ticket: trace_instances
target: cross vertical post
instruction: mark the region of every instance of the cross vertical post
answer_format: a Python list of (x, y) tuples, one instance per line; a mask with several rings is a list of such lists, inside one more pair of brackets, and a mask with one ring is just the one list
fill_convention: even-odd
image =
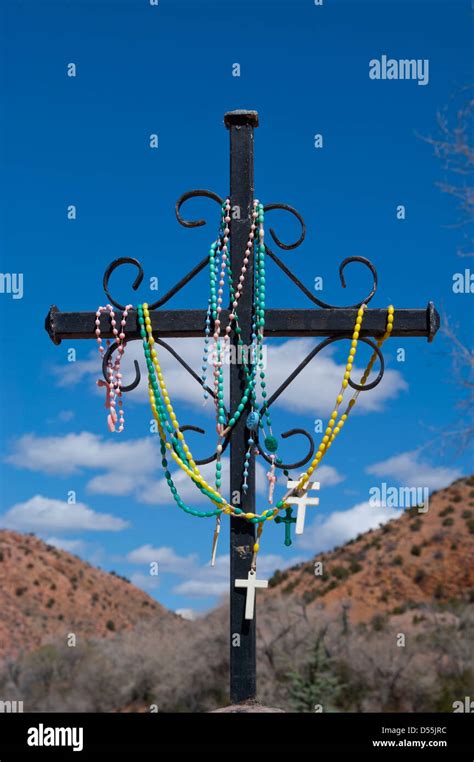
[[(246, 578), (250, 570), (255, 536), (255, 524), (231, 516), (230, 525), (230, 690), (231, 704), (255, 698), (256, 692), (256, 618), (245, 619), (246, 589), (235, 587), (235, 578)], [(235, 111), (225, 114), (224, 121), (230, 133), (230, 156), (231, 250), (232, 272), (236, 290), (250, 230), (254, 191), (254, 128), (258, 126), (258, 113), (251, 111)], [(242, 492), (242, 475), (249, 434), (245, 424), (248, 411), (244, 411), (234, 428), (230, 448), (230, 503), (238, 493), (240, 499), (236, 501), (245, 512), (255, 512), (255, 465), (252, 457), (249, 469), (247, 493)], [(251, 346), (254, 265), (252, 253), (247, 266), (246, 283), (239, 300), (239, 324), (241, 328), (241, 339), (247, 348)], [(230, 362), (230, 410), (236, 410), (245, 389), (244, 369), (237, 351), (237, 337), (234, 332), (235, 362)]]

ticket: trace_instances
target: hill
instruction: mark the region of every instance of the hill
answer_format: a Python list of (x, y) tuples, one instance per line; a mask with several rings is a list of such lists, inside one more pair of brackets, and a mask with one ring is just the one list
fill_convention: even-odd
[(457, 480), (449, 487), (431, 495), (427, 509), (412, 508), (377, 529), (366, 532), (342, 546), (283, 572), (277, 571), (270, 581), (270, 596), (289, 596), (302, 598), (306, 604), (330, 610), (345, 604), (352, 622), (362, 622), (384, 613), (399, 614), (411, 607), (437, 602), (441, 604), (455, 600), (474, 601), (474, 476)]
[(6, 656), (15, 657), (21, 653), (30, 651), (52, 638), (63, 638), (73, 632), (78, 640), (95, 637), (110, 638), (120, 632), (134, 627), (137, 623), (165, 617), (174, 619), (178, 618), (125, 579), (94, 567), (69, 553), (47, 544), (35, 536), (2, 530), (0, 534), (0, 659)]

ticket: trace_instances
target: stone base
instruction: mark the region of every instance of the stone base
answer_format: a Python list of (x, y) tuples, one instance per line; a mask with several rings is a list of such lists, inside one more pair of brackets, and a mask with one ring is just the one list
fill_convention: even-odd
[(248, 701), (215, 710), (211, 713), (285, 713), (284, 710), (263, 706), (255, 701)]

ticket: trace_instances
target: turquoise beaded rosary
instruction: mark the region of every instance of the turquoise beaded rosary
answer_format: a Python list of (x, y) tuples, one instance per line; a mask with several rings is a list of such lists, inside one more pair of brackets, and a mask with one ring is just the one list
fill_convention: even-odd
[[(222, 205), (218, 235), (209, 250), (209, 272), (210, 286), (204, 331), (204, 345), (201, 381), (206, 401), (209, 397), (206, 382), (209, 365), (213, 367), (214, 402), (217, 434), (215, 486), (208, 484), (200, 472), (187, 445), (172, 406), (156, 351), (148, 305), (144, 303), (137, 307), (138, 318), (148, 372), (148, 385), (150, 404), (157, 424), (164, 475), (173, 499), (182, 510), (194, 516), (216, 519), (211, 565), (214, 564), (222, 514), (229, 514), (257, 525), (257, 537), (253, 547), (252, 570), (256, 569), (256, 560), (264, 524), (272, 518), (285, 525), (285, 545), (291, 545), (290, 526), (294, 522), (296, 534), (303, 533), (306, 504), (317, 505), (318, 499), (307, 494), (310, 489), (319, 489), (319, 483), (308, 481), (344, 425), (360, 393), (360, 388), (353, 394), (343, 414), (339, 413), (355, 358), (360, 329), (366, 308), (365, 303), (358, 309), (348, 358), (340, 391), (317, 452), (307, 470), (296, 480), (288, 482), (289, 491), (273, 506), (259, 513), (250, 513), (230, 503), (221, 495), (223, 442), (248, 406), (246, 426), (250, 434), (242, 473), (242, 490), (247, 491), (251, 457), (260, 454), (261, 446), (257, 446), (255, 433), (262, 429), (266, 457), (272, 465), (267, 475), (269, 482), (269, 503), (273, 502), (276, 465), (282, 461), (277, 457), (278, 441), (274, 434), (266, 400), (264, 349), (265, 303), (265, 271), (264, 206), (257, 200), (253, 201), (250, 230), (240, 275), (234, 280), (230, 247), (230, 198)], [(237, 350), (242, 361), (245, 383), (241, 399), (234, 411), (227, 416), (224, 403), (224, 359), (231, 346), (231, 331), (236, 338)], [(200, 511), (187, 506), (179, 494), (169, 469), (168, 454), (214, 505), (212, 510)], [(251, 345), (246, 353), (238, 313), (239, 300), (248, 280), (248, 265), (251, 255), (254, 259)], [(229, 291), (231, 307), (228, 323), (224, 329), (221, 323), (223, 296), (226, 283)], [(388, 308), (386, 333), (376, 342), (379, 348), (392, 332), (394, 309), (392, 305)], [(358, 386), (363, 387), (377, 357), (374, 351)], [(257, 384), (264, 403), (260, 411), (257, 400)], [(297, 517), (293, 517), (291, 505), (297, 507)]]

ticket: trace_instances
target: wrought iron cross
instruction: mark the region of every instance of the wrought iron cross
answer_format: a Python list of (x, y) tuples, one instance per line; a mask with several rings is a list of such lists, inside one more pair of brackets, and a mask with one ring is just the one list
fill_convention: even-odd
[[(285, 389), (323, 348), (334, 342), (351, 336), (357, 309), (363, 303), (367, 304), (375, 294), (378, 274), (369, 260), (356, 256), (346, 258), (339, 267), (340, 281), (345, 288), (345, 270), (348, 264), (358, 261), (372, 273), (373, 285), (370, 293), (356, 304), (346, 307), (337, 307), (319, 300), (266, 245), (266, 254), (319, 309), (268, 309), (265, 315), (265, 336), (270, 337), (327, 337), (316, 345), (278, 389), (269, 397), (264, 406), (268, 408), (277, 400)], [(237, 517), (230, 517), (230, 694), (232, 703), (254, 698), (256, 694), (256, 618), (245, 619), (246, 588), (234, 586), (237, 578), (247, 579), (251, 568), (252, 550), (255, 539), (255, 526)], [(250, 228), (254, 186), (254, 130), (258, 125), (258, 115), (256, 111), (239, 110), (225, 114), (224, 121), (230, 132), (230, 193), (231, 207), (240, 209), (240, 218), (231, 220), (232, 264), (235, 279), (240, 272)], [(205, 324), (206, 307), (182, 310), (163, 309), (164, 305), (208, 264), (207, 256), (162, 297), (150, 305), (152, 328), (156, 343), (164, 348), (202, 385), (200, 377), (163, 339), (176, 337), (202, 337)], [(239, 494), (244, 512), (255, 512), (255, 465), (251, 462), (247, 492), (242, 492), (242, 473), (249, 434), (243, 414), (224, 442), (223, 452), (230, 443), (230, 495)], [(55, 345), (65, 339), (95, 339), (95, 311), (81, 312), (61, 312), (53, 305), (46, 318), (46, 329)], [(439, 326), (439, 315), (430, 301), (425, 309), (395, 309), (393, 336), (406, 337), (425, 337), (431, 342)], [(349, 379), (349, 384), (355, 389), (368, 390), (379, 384), (384, 372), (383, 355), (369, 337), (380, 337), (385, 333), (386, 309), (366, 309), (360, 339), (377, 351), (380, 368), (376, 379), (362, 387)], [(239, 321), (242, 341), (251, 346), (253, 292), (253, 261), (251, 257), (247, 269), (247, 283), (239, 302)], [(110, 302), (121, 310), (125, 307), (113, 299), (109, 291), (109, 279), (113, 271), (122, 264), (134, 265), (138, 272), (132, 287), (136, 291), (143, 280), (143, 269), (136, 259), (124, 257), (111, 263), (104, 275), (104, 290)], [(240, 402), (246, 384), (242, 364), (232, 363), (230, 367), (230, 409), (234, 410)], [(180, 211), (183, 204), (190, 197), (203, 196), (222, 204), (223, 200), (215, 193), (205, 190), (196, 190), (184, 194), (175, 205), (178, 222), (186, 227), (197, 227), (205, 224), (205, 220), (189, 221), (182, 218)], [(300, 246), (305, 236), (305, 224), (299, 213), (287, 204), (266, 204), (265, 212), (280, 208), (294, 215), (301, 223), (301, 235), (295, 243), (284, 244), (271, 228), (270, 235), (279, 248), (289, 250)], [(277, 468), (296, 469), (307, 463), (313, 455), (314, 445), (311, 435), (302, 429), (293, 429), (282, 434), (283, 439), (300, 434), (307, 438), (309, 453), (296, 463), (278, 463)], [(127, 341), (140, 339), (137, 312), (131, 311), (125, 332)], [(113, 338), (108, 317), (103, 315), (99, 324), (103, 338)], [(140, 382), (140, 368), (135, 360), (136, 379), (121, 391), (131, 391)], [(104, 355), (103, 368), (104, 378), (107, 360), (116, 347), (113, 343)], [(229, 310), (222, 310), (221, 321), (227, 325)], [(209, 463), (215, 459), (215, 454), (205, 459), (197, 460), (197, 464)], [(238, 357), (236, 335), (231, 336)], [(203, 430), (192, 426), (183, 426), (182, 430), (188, 429)], [(262, 451), (262, 455), (271, 465), (271, 461)]]

